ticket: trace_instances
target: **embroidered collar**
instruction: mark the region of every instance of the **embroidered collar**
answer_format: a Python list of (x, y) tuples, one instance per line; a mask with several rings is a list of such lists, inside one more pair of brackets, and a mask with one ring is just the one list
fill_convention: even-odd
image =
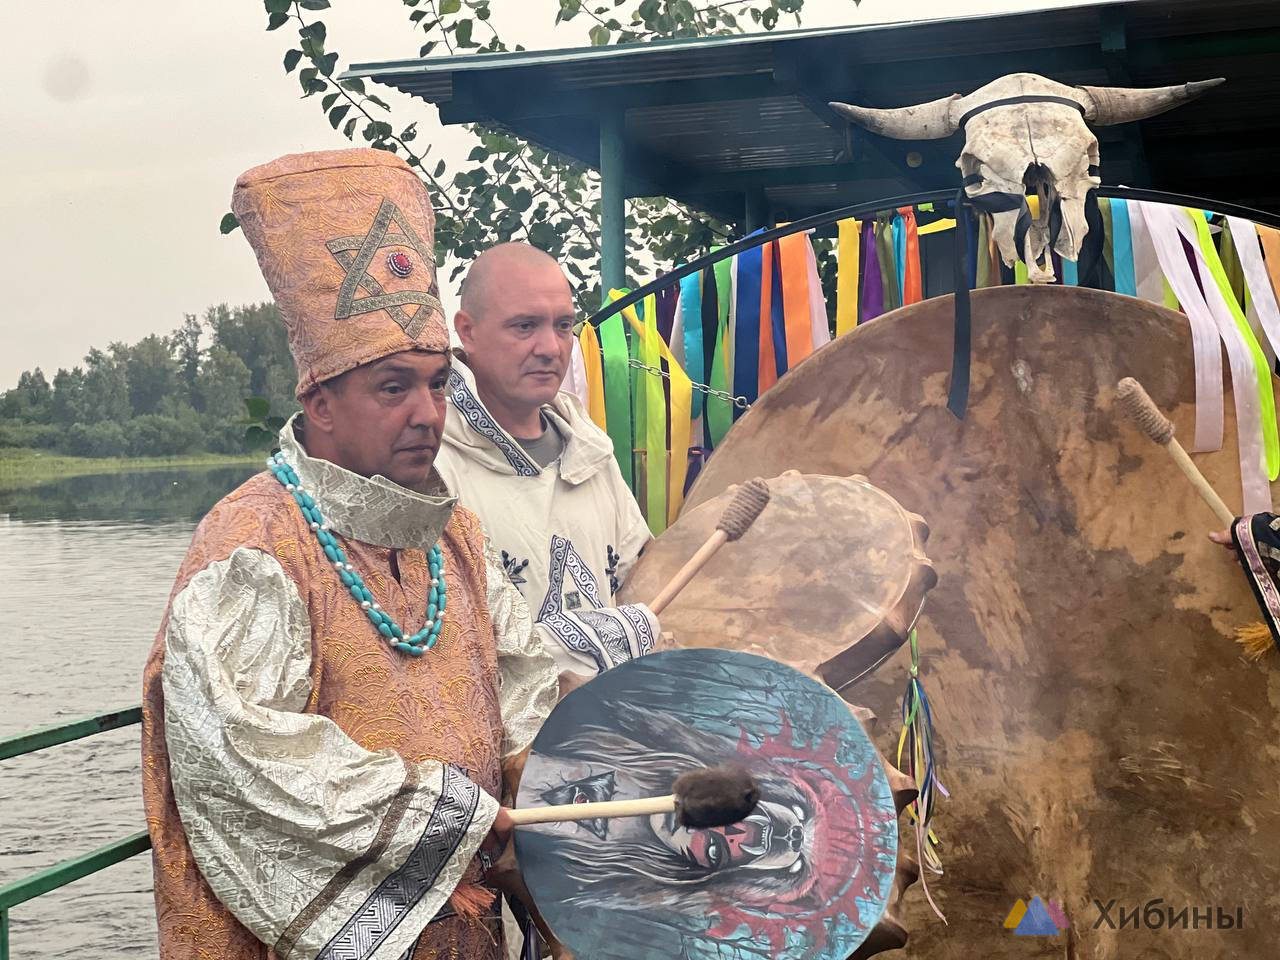
[(534, 477), (546, 472), (572, 485), (583, 483), (611, 465), (614, 459), (612, 442), (606, 433), (594, 424), (576, 397), (562, 391), (551, 404), (542, 406), (541, 412), (561, 435), (565, 445), (558, 460), (541, 469), (516, 440), (497, 423), (478, 396), (473, 373), (465, 364), (465, 358), (455, 354), (450, 380), (451, 404), (454, 408), (447, 419), (444, 441), (458, 456), (478, 462), (499, 473), (509, 472), (518, 477)]
[(297, 413), (282, 428), (279, 439), (281, 449), (304, 485), (321, 505), (331, 527), (341, 535), (361, 542), (397, 549), (427, 549), (439, 540), (458, 502), (433, 470), (432, 476), (432, 494), (421, 494), (407, 489), (382, 476), (364, 477), (326, 460), (309, 457), (299, 436), (302, 429), (302, 413)]
[(456, 362), (450, 372), (450, 387), (451, 401), (472, 429), (491, 443), (507, 461), (518, 476), (532, 477), (541, 472), (538, 464), (529, 457), (522, 448), (491, 416), (460, 371)]

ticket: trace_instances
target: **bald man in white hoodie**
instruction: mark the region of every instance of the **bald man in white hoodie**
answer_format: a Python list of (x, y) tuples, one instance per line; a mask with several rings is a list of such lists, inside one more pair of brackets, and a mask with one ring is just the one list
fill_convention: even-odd
[(561, 389), (573, 353), (575, 310), (570, 285), (557, 261), (528, 244), (510, 243), (493, 247), (475, 260), (466, 277), (454, 326), (462, 347), (451, 377), (452, 397), (436, 469), (480, 519), (494, 546), (502, 552), (508, 575), (524, 596), (536, 620), (549, 626), (561, 642), (553, 652), (561, 669), (590, 676), (654, 649), (656, 622), (644, 606), (620, 607), (630, 624), (626, 630), (604, 629), (599, 637), (588, 636), (560, 615), (564, 610), (589, 618), (591, 609), (612, 605), (611, 598), (651, 534), (616, 464), (609, 436), (593, 423), (577, 396)]

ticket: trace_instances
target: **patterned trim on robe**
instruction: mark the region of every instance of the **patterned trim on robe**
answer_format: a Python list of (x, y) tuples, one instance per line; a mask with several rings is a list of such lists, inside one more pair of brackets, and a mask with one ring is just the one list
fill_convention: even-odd
[(439, 798), (419, 842), (403, 865), (383, 880), (361, 907), (317, 956), (317, 960), (363, 960), (375, 951), (434, 883), (442, 868), (450, 860), (466, 833), (478, 805), (479, 787), (452, 767), (445, 767)]
[(492, 443), (506, 459), (518, 476), (531, 477), (540, 474), (540, 469), (499, 427), (471, 391), (461, 374), (456, 370), (451, 370), (449, 380), (451, 401), (475, 431)]

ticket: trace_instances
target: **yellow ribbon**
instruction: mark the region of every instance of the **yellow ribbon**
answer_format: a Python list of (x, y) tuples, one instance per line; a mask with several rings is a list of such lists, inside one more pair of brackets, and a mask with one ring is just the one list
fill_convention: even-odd
[(607, 430), (607, 423), (604, 393), (602, 362), (598, 337), (593, 324), (585, 323), (579, 335), (579, 339), (583, 357), (588, 389), (588, 412), (594, 423), (603, 430)]
[[(860, 260), (860, 241), (861, 223), (851, 218), (838, 222), (836, 337), (848, 332), (857, 326)], [(766, 322), (762, 315), (761, 322)]]

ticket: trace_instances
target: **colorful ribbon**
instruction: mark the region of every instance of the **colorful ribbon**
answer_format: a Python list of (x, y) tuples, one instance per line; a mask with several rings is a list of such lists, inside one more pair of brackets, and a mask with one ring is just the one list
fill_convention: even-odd
[(860, 222), (852, 219), (846, 219), (838, 222), (836, 335), (840, 336), (852, 330), (858, 324), (858, 305), (860, 258)]
[[(760, 325), (761, 321), (764, 250), (761, 245), (738, 254), (734, 295), (735, 303), (735, 332), (733, 354), (733, 394), (742, 397), (753, 403), (759, 394), (760, 352)], [(742, 412), (734, 407), (734, 419)]]
[(883, 287), (878, 258), (878, 246), (876, 240), (876, 225), (874, 221), (869, 221), (863, 225), (862, 247), (864, 256), (863, 265), (863, 284), (861, 322), (867, 322), (885, 313)]
[[(681, 280), (679, 309), (683, 335), (683, 351), (685, 367), (691, 379), (705, 384), (705, 373), (703, 366), (701, 274), (696, 273)], [(702, 395), (698, 394), (692, 400), (692, 416), (696, 419), (702, 415)]]
[(584, 323), (578, 339), (578, 346), (582, 353), (587, 389), (587, 406), (589, 415), (595, 424), (603, 430), (607, 430), (607, 410), (605, 402), (604, 385), (599, 339), (593, 324)]
[(1260, 333), (1261, 344), (1267, 354), (1268, 368), (1273, 370), (1277, 352), (1280, 348), (1280, 308), (1263, 259), (1260, 232), (1252, 222), (1234, 217), (1227, 217), (1228, 231), (1233, 239), (1247, 294), (1250, 322), (1256, 321), (1255, 334)]
[(1137, 283), (1130, 217), (1127, 202), (1121, 199), (1112, 199), (1109, 204), (1112, 228), (1111, 245), (1115, 293), (1137, 297)]
[[(711, 364), (707, 384), (714, 390), (727, 393), (727, 386), (731, 379), (728, 368), (726, 347), (729, 312), (733, 297), (731, 270), (731, 262), (726, 259), (717, 263), (714, 268), (716, 292), (715, 338), (711, 355)], [(709, 444), (713, 449), (719, 444), (732, 424), (732, 405), (722, 398), (709, 395), (704, 402), (707, 419), (706, 425)]]
[(614, 314), (601, 323), (599, 330), (602, 356), (604, 400), (606, 412), (606, 430), (610, 437), (621, 473), (628, 486), (634, 490), (631, 397), (631, 383), (628, 374), (629, 349), (622, 315)]

